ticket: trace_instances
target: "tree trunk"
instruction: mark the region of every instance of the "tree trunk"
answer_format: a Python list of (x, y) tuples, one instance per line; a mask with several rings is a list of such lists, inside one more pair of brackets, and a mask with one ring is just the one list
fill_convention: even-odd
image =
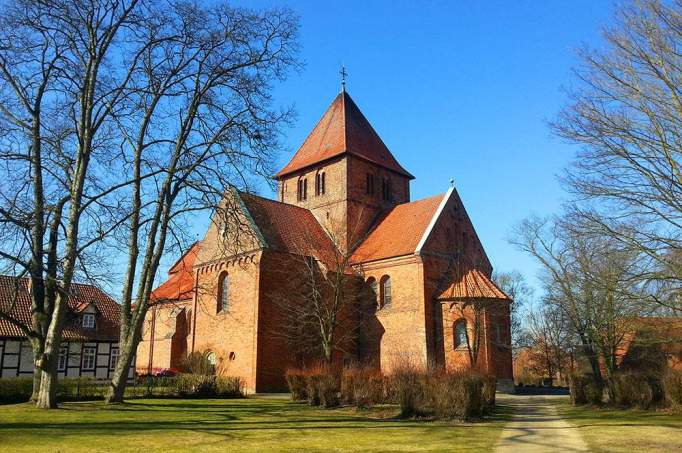
[(33, 381), (33, 385), (32, 392), (29, 402), (37, 402), (39, 395), (39, 391), (41, 387), (40, 382), (41, 384), (41, 377), (42, 373), (40, 369), (34, 363)]
[(43, 369), (41, 372), (40, 386), (36, 403), (36, 407), (43, 409), (54, 409), (58, 407), (56, 398), (57, 380), (56, 371), (55, 367), (49, 366), (47, 370)]
[(109, 385), (107, 395), (105, 400), (107, 404), (118, 404), (123, 403), (125, 390), (127, 384), (128, 374), (136, 348), (136, 344), (134, 344), (135, 348), (129, 347), (127, 343), (121, 343), (120, 354), (113, 376)]

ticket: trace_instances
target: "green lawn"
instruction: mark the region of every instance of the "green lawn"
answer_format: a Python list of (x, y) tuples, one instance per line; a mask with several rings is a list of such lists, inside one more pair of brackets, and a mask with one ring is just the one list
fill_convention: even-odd
[(576, 428), (592, 450), (596, 452), (659, 452), (682, 451), (682, 413), (672, 413), (668, 411), (654, 411), (620, 410), (603, 408), (581, 407), (572, 407), (566, 400), (558, 404), (560, 413)]
[(500, 407), (495, 417), (484, 422), (466, 424), (453, 422), (396, 419), (397, 408), (390, 406), (361, 411), (349, 408), (330, 410), (318, 409), (280, 399), (251, 398), (240, 400), (191, 400), (169, 399), (134, 400), (120, 406), (109, 408), (98, 402), (63, 404), (61, 410), (41, 411), (28, 404), (0, 406), (0, 449), (4, 451), (134, 451), (144, 453), (151, 451), (335, 451), (491, 451), (509, 417), (508, 411)]

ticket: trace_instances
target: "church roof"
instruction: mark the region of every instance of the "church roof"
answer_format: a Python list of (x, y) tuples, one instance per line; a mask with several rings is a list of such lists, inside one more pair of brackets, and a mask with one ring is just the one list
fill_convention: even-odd
[(354, 252), (350, 262), (358, 263), (411, 254), (415, 253), (439, 208), (446, 194), (440, 194), (431, 197), (395, 206), (382, 218), (359, 247)]
[(391, 153), (355, 103), (347, 93), (344, 91), (337, 96), (304, 142), (287, 165), (276, 174), (276, 178), (281, 178), (286, 175), (310, 166), (344, 154), (350, 154), (410, 178), (415, 178), (402, 167)]
[(268, 199), (251, 194), (239, 192), (240, 197), (264, 239), (266, 247), (278, 251), (301, 255), (314, 257), (326, 263), (333, 263), (335, 255), (335, 245), (314, 216), (311, 211), (301, 207)]
[(511, 298), (507, 295), (488, 277), (481, 270), (466, 267), (462, 269), (458, 267), (459, 268), (451, 272), (446, 281), (445, 289), (441, 291), (437, 299), (444, 301), (452, 301), (478, 299), (498, 299), (511, 301)]
[(192, 298), (194, 286), (194, 279), (193, 266), (200, 247), (200, 242), (196, 241), (169, 270), (169, 278), (152, 292), (150, 296), (151, 302), (172, 301), (186, 300)]

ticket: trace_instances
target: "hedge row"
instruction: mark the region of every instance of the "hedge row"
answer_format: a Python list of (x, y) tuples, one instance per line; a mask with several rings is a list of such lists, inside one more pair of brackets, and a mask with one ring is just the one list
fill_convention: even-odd
[[(630, 372), (622, 372), (614, 375), (614, 404), (621, 407), (632, 407), (642, 409), (648, 409), (654, 406), (668, 405), (675, 407), (682, 408), (682, 371), (669, 369), (662, 374), (658, 374)], [(604, 399), (604, 385), (597, 382), (589, 375), (582, 376), (571, 376), (570, 381), (570, 392), (572, 404), (577, 405), (589, 404), (596, 405), (601, 404)]]
[(402, 417), (423, 416), (435, 416), (439, 418), (453, 418), (461, 420), (474, 419), (491, 412), (495, 404), (496, 378), (468, 372), (424, 371), (416, 367), (404, 366), (394, 369), (390, 375), (383, 375), (375, 369), (359, 367), (348, 367), (340, 370), (320, 365), (307, 368), (289, 369), (285, 375), (293, 400), (306, 401), (310, 404), (329, 408), (338, 406), (342, 404), (365, 408), (378, 404), (399, 404)]
[[(244, 383), (241, 378), (233, 377), (219, 377), (208, 375), (180, 374), (173, 377), (147, 377), (137, 379), (126, 387), (124, 398), (184, 397), (212, 397), (235, 398), (244, 396)], [(107, 392), (107, 382), (90, 378), (63, 378), (58, 381), (57, 397), (59, 401), (75, 401), (98, 400), (103, 399)], [(29, 401), (32, 391), (33, 379), (30, 377), (0, 378), (0, 403), (16, 403)]]

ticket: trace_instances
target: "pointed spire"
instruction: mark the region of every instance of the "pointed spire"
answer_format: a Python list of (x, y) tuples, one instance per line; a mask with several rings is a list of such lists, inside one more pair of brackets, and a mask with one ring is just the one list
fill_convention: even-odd
[(286, 166), (274, 176), (279, 179), (284, 176), (344, 154), (350, 154), (407, 177), (411, 179), (415, 178), (402, 167), (388, 149), (379, 136), (346, 91), (342, 91), (337, 96), (304, 142)]

